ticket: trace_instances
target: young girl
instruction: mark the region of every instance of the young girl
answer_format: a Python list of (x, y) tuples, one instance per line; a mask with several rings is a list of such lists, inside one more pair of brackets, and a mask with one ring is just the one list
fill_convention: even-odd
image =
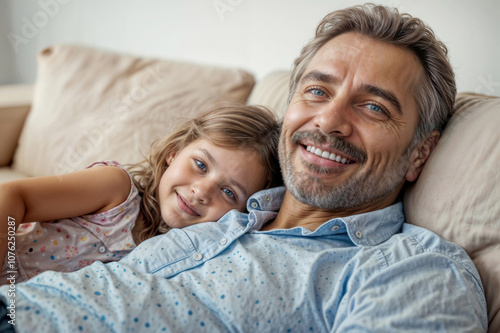
[[(281, 184), (277, 152), (279, 136), (279, 127), (273, 113), (261, 107), (236, 104), (226, 104), (208, 110), (197, 117), (182, 124), (174, 134), (154, 143), (146, 160), (129, 168), (129, 172), (115, 162), (97, 162), (85, 170), (60, 176), (37, 177), (0, 184), (0, 258), (5, 258), (1, 279), (3, 283), (13, 274), (17, 274), (16, 281), (28, 279), (45, 270), (73, 271), (97, 261), (105, 262), (119, 260), (144, 240), (166, 232), (171, 228), (180, 228), (201, 222), (216, 221), (231, 209), (245, 210), (247, 198), (256, 191)], [(11, 236), (16, 229), (15, 238)]]

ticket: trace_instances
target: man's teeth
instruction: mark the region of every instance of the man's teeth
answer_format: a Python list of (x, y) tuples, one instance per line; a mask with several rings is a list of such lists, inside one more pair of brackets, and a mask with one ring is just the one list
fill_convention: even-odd
[(313, 153), (318, 156), (335, 161), (344, 164), (350, 164), (353, 162), (346, 159), (348, 158), (346, 158), (336, 154), (327, 152), (313, 146), (307, 146), (306, 149), (309, 152)]

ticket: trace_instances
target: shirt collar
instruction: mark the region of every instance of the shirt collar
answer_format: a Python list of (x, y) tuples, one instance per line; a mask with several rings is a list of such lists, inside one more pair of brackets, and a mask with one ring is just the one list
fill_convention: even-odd
[[(347, 233), (352, 242), (358, 246), (375, 246), (385, 241), (401, 230), (404, 219), (403, 207), (401, 202), (396, 203), (383, 209), (370, 212), (334, 219), (327, 221), (314, 231), (301, 227), (293, 228), (287, 231), (280, 230), (280, 233), (286, 232), (304, 236), (315, 236), (330, 235), (342, 233)], [(270, 211), (277, 212), (280, 208), (286, 191), (285, 187), (277, 187), (260, 191), (251, 196), (247, 202), (247, 208), (249, 212), (266, 211)], [(263, 223), (263, 221), (257, 221), (255, 227), (259, 228)]]
[(277, 212), (280, 208), (285, 194), (286, 188), (282, 186), (278, 187), (262, 190), (252, 195), (247, 201), (247, 209), (249, 212), (257, 210), (262, 211), (273, 211)]
[(361, 214), (336, 219), (341, 221), (345, 224), (348, 234), (353, 243), (359, 246), (375, 246), (385, 241), (400, 231), (404, 222), (404, 216), (402, 202), (397, 202), (397, 203), (382, 209)]

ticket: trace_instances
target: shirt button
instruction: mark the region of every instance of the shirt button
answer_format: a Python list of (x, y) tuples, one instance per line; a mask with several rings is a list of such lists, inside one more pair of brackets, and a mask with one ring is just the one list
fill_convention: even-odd
[(193, 259), (197, 261), (201, 260), (203, 256), (202, 255), (201, 253), (197, 252), (193, 254)]
[(227, 243), (227, 239), (226, 238), (222, 238), (220, 241), (220, 242), (221, 245), (225, 245)]
[(338, 225), (334, 225), (331, 229), (333, 231), (337, 231), (340, 227)]
[(254, 201), (254, 202), (251, 203), (251, 207), (255, 209), (258, 207), (258, 203)]
[(362, 233), (360, 231), (356, 231), (355, 235), (356, 235), (357, 238), (361, 238), (362, 237)]
[(267, 195), (266, 194), (265, 199), (266, 201), (270, 201), (270, 197)]
[(105, 246), (100, 246), (98, 250), (99, 250), (100, 253), (102, 253), (106, 252), (106, 250)]

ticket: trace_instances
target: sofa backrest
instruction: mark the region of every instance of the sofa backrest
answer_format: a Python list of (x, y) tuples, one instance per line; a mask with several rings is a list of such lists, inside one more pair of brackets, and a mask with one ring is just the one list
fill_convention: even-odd
[(271, 73), (257, 83), (252, 91), (247, 103), (250, 104), (263, 105), (274, 111), (277, 116), (281, 117), (283, 116), (288, 105), (287, 101), (289, 92), (290, 72), (285, 70), (279, 70)]

